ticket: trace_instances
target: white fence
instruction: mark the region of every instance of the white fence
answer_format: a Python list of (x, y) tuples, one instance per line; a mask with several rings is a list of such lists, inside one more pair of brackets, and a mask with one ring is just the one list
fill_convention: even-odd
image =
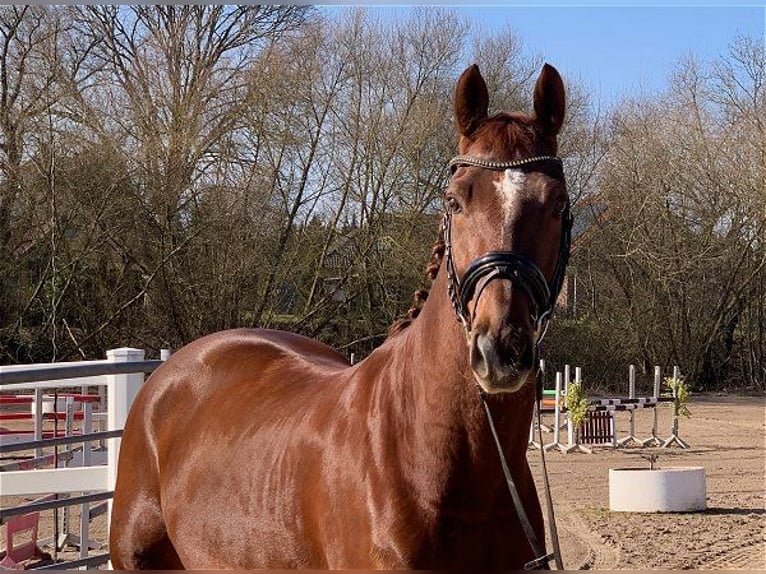
[[(36, 390), (33, 408), (39, 418), (42, 412), (42, 391), (65, 387), (93, 386), (106, 388), (107, 413), (106, 418), (107, 450), (106, 465), (65, 468), (0, 471), (0, 493), (5, 496), (62, 494), (76, 492), (89, 492), (98, 491), (111, 493), (115, 485), (121, 433), (131, 404), (144, 381), (145, 375), (161, 364), (162, 360), (144, 361), (144, 350), (129, 348), (120, 348), (108, 351), (106, 360), (26, 365), (0, 366), (0, 392)], [(11, 444), (0, 435), (0, 453), (30, 449), (60, 443), (63, 439), (41, 440), (40, 426), (36, 425), (35, 441)], [(94, 433), (90, 437), (86, 434), (67, 439), (69, 443), (96, 442), (100, 433)], [(14, 511), (2, 509), (1, 519)], [(111, 498), (110, 500), (107, 521), (111, 513)], [(168, 352), (163, 351), (162, 359), (167, 358)], [(92, 429), (82, 429), (87, 433)]]

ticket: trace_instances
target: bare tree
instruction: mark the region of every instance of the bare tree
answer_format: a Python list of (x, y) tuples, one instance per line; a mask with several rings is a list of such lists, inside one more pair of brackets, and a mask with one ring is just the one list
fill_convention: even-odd
[[(610, 336), (633, 350), (633, 359), (648, 367), (653, 364), (679, 364), (702, 389), (726, 385), (733, 375), (743, 375), (736, 363), (745, 360), (754, 366), (763, 355), (762, 336), (763, 280), (766, 262), (763, 240), (766, 229), (765, 188), (766, 174), (763, 168), (763, 132), (759, 128), (763, 107), (763, 55), (745, 40), (737, 42), (733, 54), (711, 67), (692, 59), (682, 62), (664, 99), (625, 105), (613, 118), (608, 155), (600, 173), (599, 186), (610, 213), (582, 257), (598, 270), (599, 317), (614, 329)], [(751, 386), (763, 388), (763, 365), (748, 367)]]
[(100, 118), (99, 132), (112, 134), (114, 149), (122, 150), (136, 182), (135, 206), (143, 215), (145, 240), (122, 246), (141, 269), (147, 281), (158, 281), (148, 299), (175, 334), (172, 341), (187, 340), (197, 334), (190, 322), (196, 311), (185, 312), (188, 297), (195, 293), (189, 284), (195, 262), (184, 255), (190, 237), (202, 232), (190, 228), (192, 210), (221, 172), (220, 164), (233, 161), (229, 154), (232, 134), (242, 127), (251, 89), (250, 65), (258, 51), (302, 22), (308, 8), (272, 6), (167, 6), (89, 6), (81, 9), (81, 21), (90, 34), (99, 41), (97, 54), (102, 63), (100, 96), (108, 95), (111, 105)]
[[(57, 262), (58, 232), (66, 221), (66, 214), (57, 210), (58, 196), (54, 180), (55, 160), (63, 149), (75, 154), (80, 144), (74, 136), (79, 120), (70, 113), (72, 102), (77, 101), (77, 92), (87, 79), (84, 66), (92, 45), (76, 34), (71, 9), (65, 7), (9, 6), (0, 9), (0, 32), (2, 39), (0, 50), (0, 276), (14, 278), (9, 288), (0, 293), (0, 314), (4, 335), (12, 339), (24, 339), (28, 316), (41, 299), (45, 299), (45, 326), (37, 334), (48, 337), (49, 357), (56, 355), (57, 312), (72, 278), (67, 270), (60, 276)], [(10, 343), (5, 352), (12, 354), (20, 350), (26, 343)], [(40, 176), (48, 183), (44, 187), (37, 186), (34, 179)], [(27, 264), (39, 258), (47, 260), (44, 266)]]

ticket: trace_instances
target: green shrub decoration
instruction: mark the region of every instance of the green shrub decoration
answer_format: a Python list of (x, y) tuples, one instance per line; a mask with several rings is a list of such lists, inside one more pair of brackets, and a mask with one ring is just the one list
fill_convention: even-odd
[(588, 401), (587, 397), (583, 391), (581, 383), (574, 382), (569, 384), (566, 395), (561, 396), (565, 408), (569, 411), (572, 422), (575, 426), (579, 426), (586, 418), (588, 410)]
[(687, 384), (682, 377), (666, 377), (663, 382), (667, 390), (664, 394), (664, 396), (674, 397), (674, 403), (677, 409), (678, 414), (685, 417), (690, 417), (691, 413), (688, 408), (687, 404), (690, 398), (691, 393)]

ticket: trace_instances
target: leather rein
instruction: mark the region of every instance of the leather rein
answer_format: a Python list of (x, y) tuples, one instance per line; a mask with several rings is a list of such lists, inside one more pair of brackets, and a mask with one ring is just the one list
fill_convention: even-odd
[[(558, 295), (563, 283), (570, 252), (572, 219), (570, 203), (568, 199), (562, 214), (562, 231), (557, 261), (553, 278), (549, 283), (540, 269), (529, 257), (514, 251), (490, 251), (470, 262), (462, 278), (458, 277), (453, 260), (451, 234), (451, 210), (445, 209), (442, 227), (445, 245), (445, 254), (449, 297), (457, 318), (463, 325), (466, 335), (470, 335), (473, 318), (469, 308), (470, 299), (478, 300), (486, 286), (492, 281), (498, 279), (508, 280), (520, 286), (527, 293), (532, 304), (532, 316), (535, 326), (535, 357), (545, 335)], [(557, 569), (564, 569), (558, 538), (544, 453), (541, 447), (544, 487), (553, 552), (546, 553), (544, 542), (539, 540), (529, 519), (507, 463), (487, 399), (487, 393), (476, 383), (486, 413), (508, 488), (526, 537), (536, 557), (525, 564), (524, 569), (549, 569), (551, 559), (555, 560)], [(553, 156), (538, 156), (510, 162), (498, 162), (462, 155), (454, 158), (448, 164), (453, 173), (459, 166), (472, 166), (495, 171), (514, 169), (526, 170), (538, 164), (551, 164), (563, 178), (563, 166), (560, 158)], [(542, 445), (540, 413), (543, 380), (542, 373), (537, 371), (536, 406), (538, 429)]]

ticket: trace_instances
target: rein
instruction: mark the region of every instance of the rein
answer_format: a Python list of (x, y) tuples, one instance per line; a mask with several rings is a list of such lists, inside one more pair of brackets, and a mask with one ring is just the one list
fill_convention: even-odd
[[(548, 282), (540, 269), (530, 258), (513, 251), (490, 251), (470, 262), (461, 280), (457, 275), (452, 254), (451, 227), (451, 211), (445, 211), (442, 227), (445, 244), (445, 254), (448, 284), (448, 295), (457, 318), (463, 325), (467, 338), (471, 335), (472, 317), (468, 304), (474, 296), (477, 302), (487, 284), (496, 279), (505, 279), (520, 285), (528, 295), (532, 303), (532, 314), (535, 326), (535, 352), (536, 356), (543, 339), (563, 281), (570, 252), (572, 219), (570, 203), (568, 199), (562, 214), (562, 232), (557, 261), (552, 282)], [(544, 488), (553, 553), (546, 553), (544, 542), (540, 542), (529, 519), (507, 463), (487, 399), (487, 393), (477, 384), (478, 392), (485, 411), (509, 491), (526, 537), (536, 557), (525, 564), (524, 569), (549, 569), (551, 559), (555, 560), (557, 569), (564, 570), (556, 526), (544, 453), (541, 447)], [(553, 156), (538, 156), (510, 162), (495, 162), (469, 156), (457, 156), (448, 163), (453, 172), (457, 167), (467, 165), (495, 171), (524, 168), (533, 164), (544, 163), (555, 164), (557, 169), (563, 170), (561, 159)], [(542, 445), (542, 429), (540, 418), (543, 379), (542, 372), (537, 370), (536, 408), (539, 436)]]
[[(553, 558), (558, 570), (564, 570), (563, 559), (560, 548), (545, 458), (544, 450), (541, 446), (541, 462), (549, 529), (553, 548), (553, 552), (547, 553), (544, 546), (537, 537), (527, 515), (506, 460), (502, 446), (494, 424), (494, 420), (487, 399), (487, 393), (477, 384), (478, 392), (483, 405), (500, 460), (502, 470), (518, 516), (528, 541), (536, 557), (524, 565), (524, 570), (543, 569), (550, 569), (549, 564)], [(538, 370), (537, 377), (537, 388), (535, 409), (537, 418), (539, 442), (543, 445), (541, 417), (542, 371)]]

